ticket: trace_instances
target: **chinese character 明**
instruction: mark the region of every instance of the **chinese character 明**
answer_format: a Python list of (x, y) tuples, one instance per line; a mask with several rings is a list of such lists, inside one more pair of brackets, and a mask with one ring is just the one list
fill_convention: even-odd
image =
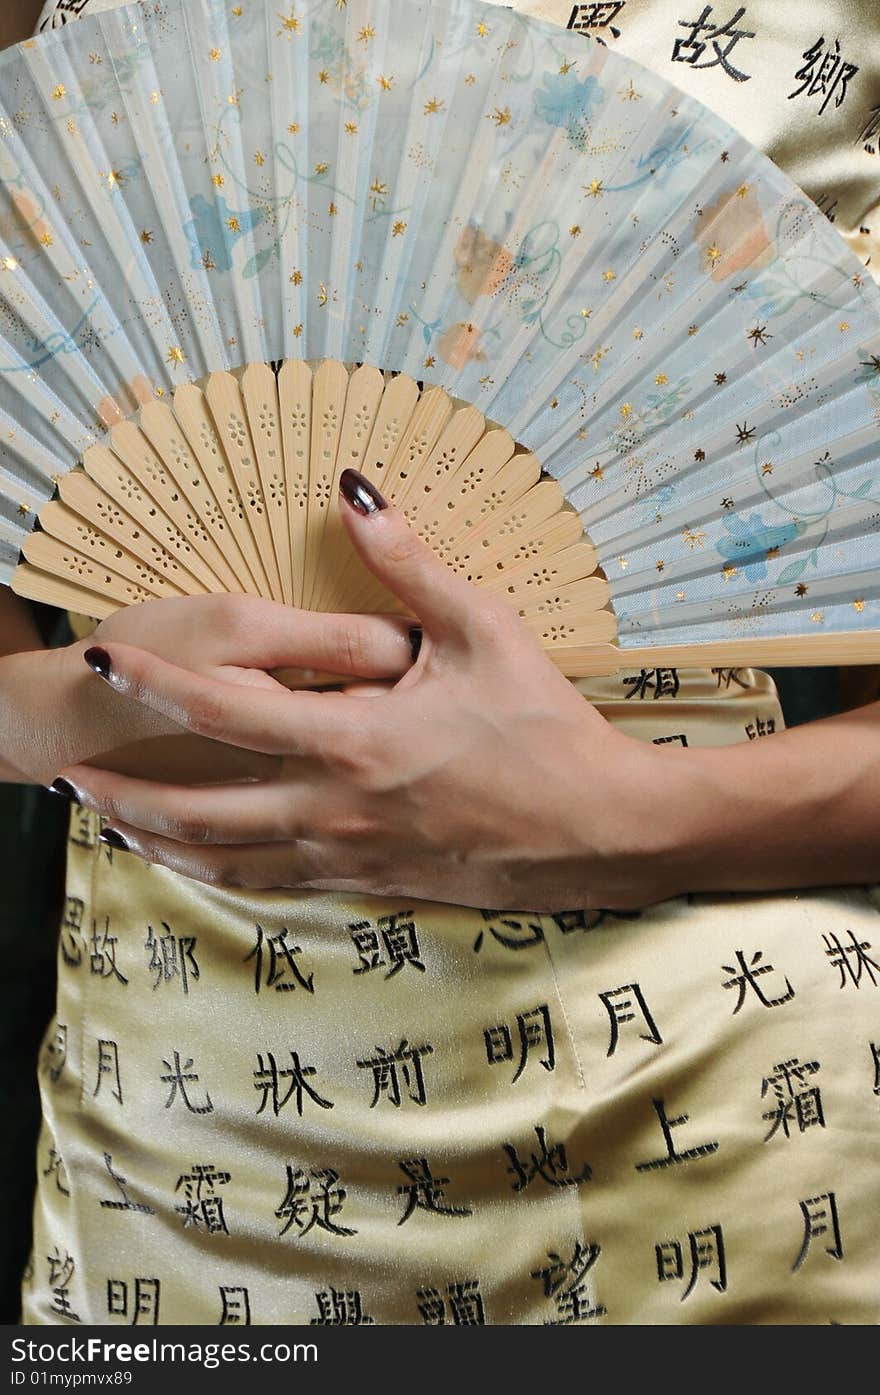
[(859, 70), (858, 66), (841, 59), (839, 39), (835, 38), (833, 50), (830, 45), (826, 46), (823, 34), (807, 49), (801, 54), (805, 64), (795, 73), (795, 78), (801, 85), (788, 95), (788, 99), (793, 99), (805, 92), (808, 97), (819, 95), (823, 97), (818, 114), (822, 115), (830, 98), (835, 95), (835, 107), (839, 108), (845, 99), (849, 81)]
[(794, 1058), (774, 1065), (772, 1074), (763, 1080), (761, 1092), (763, 1098), (771, 1090), (774, 1097), (774, 1107), (762, 1116), (764, 1120), (771, 1121), (771, 1127), (764, 1140), (768, 1141), (781, 1128), (786, 1138), (790, 1138), (790, 1126), (793, 1121), (797, 1124), (799, 1132), (803, 1133), (808, 1127), (817, 1125), (824, 1128), (825, 1122), (819, 1086), (807, 1084), (808, 1078), (816, 1074), (820, 1067), (817, 1061), (801, 1063)]
[(339, 1174), (333, 1169), (294, 1170), (291, 1164), (286, 1164), (287, 1188), (284, 1198), (274, 1214), (280, 1219), (287, 1219), (279, 1235), (284, 1235), (294, 1224), (302, 1237), (314, 1226), (336, 1235), (347, 1236), (355, 1234), (356, 1230), (334, 1224), (332, 1218), (340, 1212), (347, 1194), (344, 1188), (337, 1186)]
[[(295, 1092), (297, 1114), (302, 1116), (304, 1091), (320, 1108), (329, 1109), (334, 1107), (333, 1103), (323, 1097), (307, 1083), (307, 1078), (316, 1075), (316, 1067), (302, 1065), (298, 1053), (291, 1049), (290, 1054), (293, 1064), (291, 1068), (279, 1069), (274, 1054), (266, 1052), (266, 1065), (262, 1053), (258, 1053), (258, 1069), (253, 1072), (255, 1089), (262, 1092), (262, 1098), (256, 1113), (262, 1113), (271, 1097), (273, 1111), (276, 1117)], [(282, 1098), (279, 1093), (279, 1082), (287, 1078), (290, 1083)]]
[(640, 1039), (651, 1042), (658, 1045), (662, 1044), (662, 1039), (638, 983), (632, 983), (598, 994), (610, 1017), (610, 1041), (607, 1056), (613, 1055), (618, 1043), (621, 1026), (637, 1020), (638, 1015), (649, 1031), (639, 1033)]
[(46, 1061), (49, 1068), (49, 1075), (53, 1084), (57, 1082), (64, 1068), (67, 1054), (68, 1028), (67, 1024), (56, 1021), (54, 1034), (46, 1046)]
[(601, 1245), (591, 1242), (585, 1245), (576, 1241), (571, 1260), (564, 1259), (556, 1252), (548, 1251), (549, 1267), (531, 1272), (530, 1277), (543, 1282), (545, 1296), (554, 1298), (558, 1317), (549, 1320), (548, 1325), (567, 1325), (605, 1315), (607, 1309), (602, 1305), (596, 1305), (587, 1290), (587, 1275), (601, 1255)]
[[(745, 13), (745, 7), (741, 7), (721, 25), (713, 25), (708, 21), (714, 6), (707, 3), (696, 21), (678, 20), (679, 26), (691, 31), (688, 38), (676, 38), (670, 61), (684, 63), (694, 68), (709, 68), (718, 65), (732, 78), (738, 82), (750, 81), (750, 75), (735, 67), (729, 59), (732, 49), (743, 39), (756, 37), (754, 31), (733, 28)], [(713, 55), (703, 62), (703, 56), (710, 43)], [(722, 47), (721, 39), (727, 39)]]
[[(539, 1061), (545, 1070), (552, 1071), (555, 1067), (555, 1053), (551, 1020), (547, 1003), (516, 1016), (519, 1053), (518, 1065), (510, 1083), (516, 1083), (523, 1071), (532, 1048), (544, 1048), (545, 1054)], [(513, 1060), (513, 1042), (511, 1032), (507, 1024), (502, 1023), (483, 1030), (488, 1064)]]
[(833, 1191), (799, 1201), (804, 1224), (804, 1235), (800, 1251), (792, 1267), (792, 1272), (797, 1271), (805, 1260), (813, 1239), (827, 1236), (831, 1243), (825, 1244), (825, 1254), (839, 1261), (843, 1258), (843, 1249), (836, 1197)]
[(759, 950), (753, 954), (749, 965), (746, 964), (743, 950), (736, 950), (736, 956), (739, 973), (735, 966), (722, 965), (724, 972), (731, 974), (731, 978), (723, 983), (723, 987), (727, 989), (738, 988), (739, 996), (732, 1015), (736, 1015), (744, 1004), (748, 987), (752, 989), (763, 1007), (772, 1008), (783, 1005), (795, 996), (795, 991), (787, 978), (785, 979), (786, 993), (768, 1000), (757, 981), (760, 976), (774, 972), (773, 965), (761, 963), (763, 952)]
[(244, 1286), (228, 1286), (220, 1285), (219, 1290), (221, 1298), (222, 1310), (218, 1325), (250, 1325), (251, 1319), (248, 1288)]
[(111, 1316), (131, 1317), (131, 1325), (158, 1325), (160, 1294), (160, 1279), (136, 1276), (133, 1281), (131, 1306), (129, 1309), (129, 1282), (123, 1278), (107, 1277), (107, 1313)]
[[(725, 1255), (722, 1228), (719, 1223), (688, 1234), (687, 1240), (689, 1253), (690, 1267), (688, 1282), (681, 1296), (681, 1301), (685, 1301), (693, 1290), (700, 1274), (705, 1269), (715, 1276), (710, 1278), (711, 1286), (719, 1292), (725, 1292), (727, 1283)], [(684, 1254), (682, 1245), (676, 1238), (656, 1243), (655, 1248), (658, 1282), (684, 1278)]]
[(775, 733), (775, 718), (770, 718), (764, 719), (759, 716), (755, 716), (754, 721), (745, 725), (744, 730), (751, 741)]
[(376, 1047), (376, 1056), (355, 1062), (360, 1069), (372, 1069), (374, 1092), (370, 1107), (375, 1107), (381, 1096), (385, 1095), (393, 1106), (400, 1107), (402, 1102), (401, 1083), (406, 1090), (409, 1100), (423, 1107), (426, 1103), (426, 1090), (421, 1057), (433, 1053), (434, 1048), (426, 1043), (419, 1046), (410, 1046), (403, 1038), (398, 1047), (390, 1052), (381, 1047)]
[[(256, 925), (257, 937), (254, 946), (244, 958), (244, 962), (253, 957), (255, 961), (255, 992), (259, 994), (263, 977), (264, 953), (267, 953), (265, 986), (279, 992), (293, 991), (297, 984), (309, 993), (314, 993), (313, 973), (304, 978), (293, 957), (301, 953), (300, 946), (287, 943), (288, 929), (284, 928), (276, 935), (266, 936), (262, 926)], [(290, 978), (286, 976), (289, 970)]]
[(553, 1144), (548, 1148), (545, 1128), (541, 1124), (534, 1127), (540, 1151), (533, 1151), (525, 1164), (520, 1158), (514, 1146), (508, 1143), (502, 1145), (510, 1160), (507, 1171), (513, 1175), (512, 1189), (516, 1192), (522, 1192), (539, 1175), (547, 1185), (558, 1187), (575, 1185), (590, 1180), (592, 1173), (590, 1165), (586, 1162), (576, 1176), (570, 1175), (566, 1147), (564, 1143)]
[(658, 1118), (667, 1148), (667, 1155), (645, 1162), (635, 1164), (635, 1169), (640, 1172), (656, 1170), (661, 1168), (714, 1154), (720, 1146), (718, 1142), (704, 1143), (688, 1149), (681, 1153), (676, 1152), (672, 1137), (672, 1130), (686, 1123), (690, 1117), (685, 1113), (671, 1119), (666, 1114), (664, 1100), (655, 1098), (651, 1100)]
[(444, 1205), (445, 1187), (450, 1181), (449, 1177), (434, 1177), (426, 1157), (399, 1161), (398, 1165), (409, 1179), (408, 1183), (397, 1185), (398, 1194), (408, 1196), (404, 1213), (397, 1223), (401, 1225), (418, 1209), (449, 1217), (464, 1217), (472, 1214), (471, 1209)]

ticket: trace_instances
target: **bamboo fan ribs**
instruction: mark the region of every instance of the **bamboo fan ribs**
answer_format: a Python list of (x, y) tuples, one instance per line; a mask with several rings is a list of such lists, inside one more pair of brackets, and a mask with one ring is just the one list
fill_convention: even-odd
[(596, 576), (596, 551), (583, 538), (581, 520), (532, 454), (518, 449), (507, 431), (491, 427), (474, 407), (457, 405), (442, 388), (423, 389), (405, 374), (386, 379), (376, 368), (325, 361), (314, 372), (300, 360), (277, 366), (249, 365), (238, 377), (222, 372), (210, 375), (203, 389), (191, 384), (177, 389), (172, 406), (153, 401), (85, 452), (83, 466), (59, 480), (59, 500), (46, 504), (12, 583), (18, 592), (101, 618), (122, 605), (168, 596), (225, 591), (255, 594), (305, 608), (342, 612), (401, 611), (400, 603), (375, 581), (352, 551), (339, 517), (338, 480), (345, 467), (358, 468), (401, 509), (412, 526), (454, 570), (508, 600), (547, 648), (610, 640), (616, 631), (605, 581)]
[(564, 672), (573, 676), (640, 665), (880, 662), (880, 290), (808, 197), (726, 123), (661, 77), (582, 35), (475, 0), (160, 0), (87, 17), (0, 54), (0, 579), (22, 593), (98, 617), (145, 598), (235, 590), (321, 610), (400, 610), (354, 558), (337, 511), (338, 475), (352, 465), (372, 478), (451, 568), (509, 600)]

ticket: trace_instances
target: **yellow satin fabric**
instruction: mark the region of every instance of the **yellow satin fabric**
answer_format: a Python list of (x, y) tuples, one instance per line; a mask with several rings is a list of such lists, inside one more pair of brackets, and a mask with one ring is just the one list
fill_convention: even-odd
[[(97, 843), (98, 817), (74, 807), (71, 821), (67, 907), (61, 932), (57, 1018), (47, 1027), (40, 1067), (44, 1120), (39, 1146), (34, 1256), (22, 1291), (24, 1323), (517, 1323), (867, 1323), (877, 1321), (880, 1224), (877, 1189), (880, 934), (875, 897), (861, 889), (803, 895), (684, 897), (634, 915), (498, 913), (406, 900), (226, 891), (200, 885)], [(642, 739), (693, 745), (765, 738), (782, 720), (770, 679), (745, 670), (707, 674), (646, 671), (582, 686), (608, 718)]]
[[(799, 895), (684, 897), (632, 916), (489, 914), (438, 904), (282, 893), (245, 895), (202, 886), (98, 845), (96, 816), (73, 808), (56, 1018), (47, 1028), (40, 1068), (44, 1121), (38, 1150), (34, 1253), (22, 1286), (24, 1323), (593, 1323), (875, 1323), (880, 1315), (880, 1225), (876, 1163), (880, 1126), (880, 896), (862, 888)], [(749, 80), (730, 77), (704, 29), (690, 41), (694, 64), (671, 56), (705, 9), (640, 1), (573, 7), (568, 0), (528, 0), (527, 11), (580, 25), (667, 75), (732, 121), (816, 197), (863, 260), (875, 253), (877, 21), (871, 0), (783, 6), (751, 0), (729, 29), (751, 30), (726, 55)], [(578, 686), (635, 737), (683, 746), (761, 739), (782, 724), (770, 679), (745, 670), (707, 674), (648, 671)], [(840, 104), (823, 92), (792, 97), (805, 53), (818, 39), (857, 67)], [(706, 21), (724, 27), (741, 6), (713, 5)]]

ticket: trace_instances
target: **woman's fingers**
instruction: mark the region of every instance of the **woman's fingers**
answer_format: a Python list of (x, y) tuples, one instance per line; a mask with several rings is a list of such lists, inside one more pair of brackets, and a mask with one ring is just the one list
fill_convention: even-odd
[[(140, 630), (144, 633), (143, 647), (153, 652), (173, 653), (182, 629), (189, 628), (195, 653), (209, 652), (211, 667), (230, 666), (260, 670), (284, 669), (311, 670), (366, 679), (397, 678), (411, 665), (411, 647), (408, 635), (412, 622), (398, 616), (326, 614), (293, 608), (261, 597), (224, 595), (166, 598), (137, 608), (140, 614), (129, 611), (103, 622), (95, 643), (114, 642), (118, 630), (121, 641), (141, 645)], [(139, 619), (149, 620), (149, 625), (138, 626)]]
[(337, 693), (324, 695), (307, 691), (272, 691), (219, 680), (170, 663), (153, 654), (126, 644), (113, 643), (86, 651), (86, 662), (117, 691), (164, 715), (184, 729), (215, 740), (267, 754), (331, 758), (333, 753), (352, 749), (357, 742), (364, 705), (356, 699)]
[(434, 638), (451, 631), (468, 634), (475, 616), (488, 606), (478, 589), (446, 565), (410, 527), (402, 513), (395, 509), (364, 476), (352, 469), (346, 469), (340, 477), (341, 515), (354, 546), (367, 568), (420, 619)]
[(64, 771), (61, 780), (72, 788), (77, 802), (103, 815), (115, 827), (119, 822), (179, 843), (199, 845), (277, 842), (313, 836), (315, 792), (306, 778), (299, 787), (263, 781), (205, 786), (187, 786), (137, 778), (84, 766), (71, 766)]
[(146, 862), (157, 863), (182, 876), (211, 885), (234, 888), (262, 889), (305, 886), (317, 870), (317, 859), (310, 845), (293, 842), (203, 846), (182, 843), (119, 822), (105, 827), (99, 836), (110, 847), (136, 855)]

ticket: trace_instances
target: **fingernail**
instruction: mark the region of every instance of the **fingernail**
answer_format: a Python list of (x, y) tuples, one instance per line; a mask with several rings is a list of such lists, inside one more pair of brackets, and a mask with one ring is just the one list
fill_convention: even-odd
[(127, 851), (129, 850), (129, 845), (123, 835), (113, 828), (105, 827), (98, 834), (99, 840), (112, 848)]
[(387, 502), (374, 485), (355, 469), (347, 468), (341, 474), (339, 483), (340, 491), (349, 505), (362, 515), (372, 514), (387, 507)]
[(86, 650), (83, 657), (91, 669), (105, 680), (109, 680), (111, 675), (111, 665), (110, 658), (106, 651), (100, 647), (94, 646)]
[(75, 802), (79, 802), (80, 795), (71, 782), (63, 777), (57, 777), (48, 788), (49, 792), (62, 796)]
[(412, 626), (408, 632), (408, 636), (410, 645), (412, 662), (415, 663), (419, 655), (421, 647), (423, 635), (423, 631), (421, 626)]

